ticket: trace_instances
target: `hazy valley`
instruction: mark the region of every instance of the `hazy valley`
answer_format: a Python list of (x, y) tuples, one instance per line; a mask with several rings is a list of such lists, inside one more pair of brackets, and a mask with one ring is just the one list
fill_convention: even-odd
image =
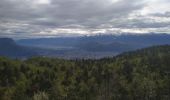
[(84, 58), (85, 59), (89, 58), (93, 58), (97, 59), (105, 57), (112, 57), (124, 52), (131, 51), (151, 46), (161, 45), (170, 44), (170, 35), (168, 34), (152, 34), (136, 35), (132, 35), (128, 34), (130, 35), (118, 35), (120, 36), (114, 35), (101, 35), (91, 36), (71, 37), (66, 37), (46, 38), (26, 39), (14, 40), (7, 38), (0, 38), (1, 43), (0, 44), (0, 45), (2, 49), (0, 51), (0, 55), (4, 56), (8, 56), (14, 58), (28, 58), (32, 56), (42, 56), (59, 58), (74, 59)]

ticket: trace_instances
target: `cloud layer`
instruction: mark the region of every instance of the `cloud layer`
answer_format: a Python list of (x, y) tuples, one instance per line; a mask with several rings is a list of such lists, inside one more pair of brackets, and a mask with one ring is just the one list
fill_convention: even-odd
[(168, 0), (1, 0), (0, 7), (0, 37), (8, 36), (9, 37), (20, 38), (50, 36), (87, 35), (91, 35), (100, 33), (107, 34), (116, 34), (129, 32), (134, 33), (160, 32), (161, 33), (166, 32), (166, 33), (170, 32), (170, 7), (169, 9), (170, 1)]

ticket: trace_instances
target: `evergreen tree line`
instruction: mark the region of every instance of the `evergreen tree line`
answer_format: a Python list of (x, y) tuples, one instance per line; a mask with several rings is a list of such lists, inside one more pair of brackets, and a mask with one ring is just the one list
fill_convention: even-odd
[(166, 45), (164, 46), (157, 46), (136, 51), (124, 53), (118, 56), (111, 58), (106, 58), (98, 60), (87, 59), (67, 60), (54, 58), (34, 57), (26, 60), (8, 59), (10, 58), (0, 57), (0, 100), (170, 100), (170, 46)]

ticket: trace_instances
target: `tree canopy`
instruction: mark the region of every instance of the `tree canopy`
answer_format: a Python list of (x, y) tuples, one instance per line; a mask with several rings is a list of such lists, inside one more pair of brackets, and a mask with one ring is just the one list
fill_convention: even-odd
[(85, 59), (67, 60), (54, 58), (34, 57), (26, 60), (8, 59), (10, 58), (0, 57), (0, 100), (169, 100), (170, 98), (170, 48), (169, 44), (164, 46), (157, 46), (131, 52), (124, 53), (118, 56), (111, 58), (104, 58), (99, 60), (89, 59), (83, 60)]

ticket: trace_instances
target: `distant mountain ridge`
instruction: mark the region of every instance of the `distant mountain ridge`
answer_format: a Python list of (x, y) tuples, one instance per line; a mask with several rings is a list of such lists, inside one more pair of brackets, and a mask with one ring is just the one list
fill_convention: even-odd
[[(22, 39), (17, 41), (17, 43), (26, 46), (38, 46), (43, 48), (48, 46), (50, 48), (55, 48), (60, 47), (71, 48), (71, 47), (75, 49), (82, 49), (86, 51), (90, 50), (91, 51), (111, 51), (106, 49), (110, 49), (114, 51), (114, 49), (116, 49), (123, 51), (132, 50), (136, 49), (150, 46), (155, 45), (170, 44), (170, 34), (144, 34), (142, 35), (119, 35), (121, 36), (113, 35), (99, 35), (93, 36), (75, 37), (66, 37), (48, 38), (30, 39)], [(121, 45), (123, 45), (124, 48), (122, 48), (123, 50), (117, 49), (120, 48), (119, 47), (119, 44), (121, 48), (122, 46)], [(115, 48), (115, 45), (118, 45), (118, 46), (116, 46)], [(102, 49), (106, 48), (105, 49), (105, 50)], [(94, 48), (91, 48), (92, 47)]]
[(9, 38), (0, 38), (0, 56), (7, 56), (17, 58), (27, 58), (33, 56), (45, 56), (50, 57), (69, 58), (96, 58), (111, 57), (119, 54), (124, 52), (137, 50), (138, 49), (144, 48), (157, 45), (163, 45), (170, 44), (170, 34), (145, 34), (141, 35), (122, 35), (118, 36), (112, 35), (98, 35), (94, 36), (74, 37), (65, 37), (47, 38), (29, 39), (25, 39), (17, 40), (15, 41)]

